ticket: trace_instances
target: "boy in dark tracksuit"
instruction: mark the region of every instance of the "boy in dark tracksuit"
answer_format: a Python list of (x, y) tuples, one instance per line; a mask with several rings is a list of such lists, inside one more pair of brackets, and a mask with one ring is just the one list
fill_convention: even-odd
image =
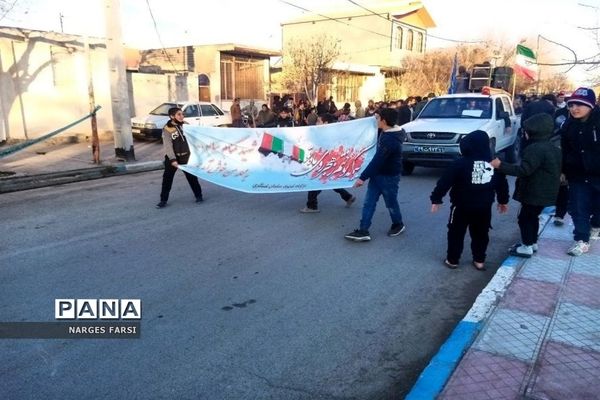
[(561, 162), (561, 150), (550, 141), (554, 128), (554, 122), (552, 117), (544, 113), (538, 113), (525, 120), (522, 124), (525, 135), (529, 143), (524, 149), (521, 163), (518, 165), (505, 163), (496, 158), (490, 163), (501, 172), (508, 175), (517, 176), (516, 187), (513, 198), (521, 203), (521, 208), (518, 217), (518, 222), (521, 233), (521, 243), (513, 248), (509, 254), (529, 259), (537, 249), (537, 241), (539, 226), (539, 216), (544, 208), (555, 204), (560, 184)]
[(452, 269), (457, 268), (463, 248), (464, 238), (467, 228), (469, 228), (474, 267), (479, 270), (485, 270), (484, 264), (489, 237), (488, 233), (491, 226), (491, 207), (496, 196), (499, 204), (498, 208), (500, 213), (506, 213), (509, 199), (508, 183), (505, 176), (495, 171), (489, 163), (491, 159), (489, 135), (485, 132), (479, 130), (470, 133), (460, 141), (460, 148), (462, 157), (456, 160), (445, 172), (439, 180), (430, 197), (432, 204), (431, 212), (437, 212), (444, 196), (450, 189), (450, 198), (451, 206), (448, 227), (448, 247), (445, 265)]
[[(162, 132), (163, 146), (165, 153), (163, 178), (160, 196), (160, 201), (155, 207), (159, 209), (166, 207), (175, 174), (178, 169), (178, 165), (187, 163), (190, 156), (190, 150), (186, 139), (183, 132), (184, 117), (181, 109), (176, 107), (168, 109), (170, 119), (164, 127)], [(203, 200), (202, 190), (197, 177), (185, 171), (183, 171), (186, 178), (196, 198), (196, 202), (201, 203)]]

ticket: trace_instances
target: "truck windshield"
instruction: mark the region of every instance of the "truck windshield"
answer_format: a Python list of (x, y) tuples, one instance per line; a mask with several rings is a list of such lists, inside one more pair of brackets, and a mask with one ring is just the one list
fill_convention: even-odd
[(492, 104), (490, 98), (456, 97), (450, 98), (434, 98), (428, 102), (422, 112), (419, 114), (418, 119), (427, 118), (464, 118), (487, 119), (491, 118), (492, 114)]
[(155, 115), (168, 116), (168, 111), (170, 108), (177, 107), (181, 108), (182, 106), (181, 104), (171, 103), (164, 103), (159, 106), (150, 112), (151, 115)]

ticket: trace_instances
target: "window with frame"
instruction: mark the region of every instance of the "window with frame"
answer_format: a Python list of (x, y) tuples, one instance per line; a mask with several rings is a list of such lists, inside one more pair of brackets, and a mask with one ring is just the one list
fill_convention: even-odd
[(416, 51), (420, 53), (423, 52), (423, 40), (424, 36), (422, 32), (417, 32), (416, 34), (415, 43), (415, 47), (414, 45), (415, 51)]
[(414, 33), (412, 29), (409, 29), (407, 33), (406, 48), (407, 50), (412, 51), (413, 49), (413, 45)]
[(200, 116), (198, 106), (196, 105), (189, 105), (183, 110), (184, 116), (184, 117), (188, 118), (189, 117), (198, 117)]
[(217, 115), (224, 115), (223, 111), (220, 108), (213, 104), (211, 104), (211, 105), (215, 111)]
[(233, 60), (224, 60), (222, 57), (221, 62), (221, 98), (224, 100), (230, 100), (234, 99), (234, 95), (233, 74)]
[(396, 49), (402, 49), (403, 45), (403, 38), (404, 30), (401, 26), (397, 26), (396, 31)]
[(235, 98), (254, 99), (259, 99), (264, 98), (264, 60), (230, 55), (221, 55), (221, 98), (224, 100), (231, 100)]
[(335, 84), (327, 84), (327, 91), (329, 91), (336, 101), (353, 102), (359, 98), (359, 91), (365, 80), (365, 76), (349, 74), (340, 74), (336, 75), (332, 74), (327, 77), (326, 81), (331, 82), (334, 75), (335, 77)]
[(505, 112), (504, 107), (501, 98), (496, 98), (495, 102), (496, 108), (496, 117), (497, 119), (501, 117), (501, 113)]
[(506, 97), (502, 97), (501, 99), (504, 106), (504, 110), (509, 113), (509, 117), (513, 115), (513, 109), (508, 98)]
[(200, 105), (201, 111), (203, 117), (210, 116), (214, 116), (218, 115), (215, 109), (210, 105)]

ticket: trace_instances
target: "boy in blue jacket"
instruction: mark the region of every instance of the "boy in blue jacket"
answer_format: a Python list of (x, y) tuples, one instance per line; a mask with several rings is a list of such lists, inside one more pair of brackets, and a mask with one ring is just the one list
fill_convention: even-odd
[(465, 234), (468, 227), (471, 238), (471, 247), (474, 267), (481, 271), (485, 270), (485, 264), (486, 252), (489, 241), (489, 230), (491, 226), (491, 207), (496, 196), (499, 204), (498, 209), (500, 213), (505, 213), (508, 209), (509, 193), (508, 184), (505, 175), (495, 171), (490, 164), (491, 158), (489, 135), (485, 132), (478, 129), (464, 137), (460, 142), (461, 157), (453, 162), (438, 181), (430, 197), (432, 203), (431, 212), (437, 212), (446, 193), (450, 190), (450, 200), (451, 204), (447, 238), (448, 242), (447, 256), (444, 263), (448, 268), (457, 269), (462, 252)]
[(404, 232), (405, 228), (397, 199), (402, 162), (401, 157), (402, 143), (404, 131), (396, 125), (397, 113), (395, 109), (385, 108), (378, 111), (375, 115), (378, 125), (382, 132), (378, 139), (376, 154), (355, 183), (353, 187), (360, 187), (369, 179), (367, 190), (363, 206), (362, 215), (359, 228), (345, 235), (346, 239), (357, 242), (370, 241), (369, 228), (380, 196), (382, 196), (393, 223), (387, 232), (388, 236), (397, 236)]

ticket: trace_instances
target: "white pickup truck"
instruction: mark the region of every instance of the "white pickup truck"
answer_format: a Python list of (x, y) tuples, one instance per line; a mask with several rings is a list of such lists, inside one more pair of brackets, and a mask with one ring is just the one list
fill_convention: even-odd
[(520, 117), (515, 114), (511, 98), (506, 92), (492, 94), (478, 93), (465, 93), (441, 96), (431, 99), (424, 107), (415, 120), (402, 126), (406, 133), (402, 151), (403, 161), (403, 175), (410, 175), (413, 171), (415, 166), (442, 167), (460, 156), (459, 144), (461, 139), (469, 133), (476, 130), (483, 130), (489, 134), (492, 154), (503, 152), (506, 160), (513, 163), (518, 161), (521, 141), (518, 137), (520, 125)]

